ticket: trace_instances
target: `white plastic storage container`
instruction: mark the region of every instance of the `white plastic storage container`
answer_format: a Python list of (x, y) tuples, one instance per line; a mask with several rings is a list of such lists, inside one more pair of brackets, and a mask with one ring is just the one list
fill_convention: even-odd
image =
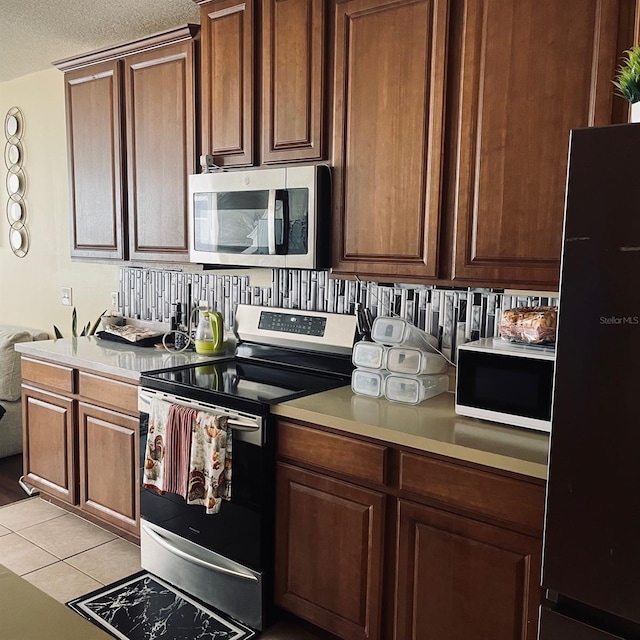
[(380, 343), (365, 341), (361, 341), (354, 344), (352, 354), (352, 362), (357, 367), (362, 367), (374, 369), (381, 369), (385, 367), (386, 359), (386, 347)]
[(422, 331), (401, 318), (397, 317), (378, 316), (373, 323), (371, 336), (373, 340), (382, 344), (393, 346), (396, 345), (408, 346), (428, 349), (430, 345), (437, 345), (436, 338)]
[(389, 373), (385, 370), (379, 370), (363, 369), (357, 368), (352, 372), (351, 385), (352, 391), (357, 394), (376, 398), (383, 397), (385, 393), (385, 381)]
[(385, 389), (385, 395), (388, 400), (410, 404), (416, 404), (447, 391), (449, 384), (449, 379), (447, 375), (432, 375), (406, 376), (398, 374), (390, 374), (386, 380)]
[(390, 372), (410, 375), (427, 374), (434, 374), (445, 373), (447, 370), (447, 362), (442, 355), (411, 347), (398, 346), (389, 348), (386, 355), (386, 367)]

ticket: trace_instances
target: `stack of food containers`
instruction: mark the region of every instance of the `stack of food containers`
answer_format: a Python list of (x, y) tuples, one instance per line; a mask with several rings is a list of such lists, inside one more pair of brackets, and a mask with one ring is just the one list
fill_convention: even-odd
[(379, 317), (374, 320), (371, 336), (374, 342), (358, 342), (353, 346), (353, 362), (356, 367), (353, 373), (351, 386), (354, 393), (377, 398), (384, 396), (389, 400), (411, 404), (416, 404), (448, 390), (449, 380), (446, 374), (447, 363), (444, 357), (431, 349), (436, 343), (436, 339), (411, 325), (401, 318)]

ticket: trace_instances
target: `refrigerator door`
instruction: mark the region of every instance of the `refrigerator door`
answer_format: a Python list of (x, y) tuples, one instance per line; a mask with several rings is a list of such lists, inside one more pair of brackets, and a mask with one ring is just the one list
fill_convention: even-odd
[(597, 629), (585, 623), (579, 622), (550, 610), (546, 609), (542, 609), (540, 621), (540, 637), (552, 640), (623, 640), (620, 636), (611, 634)]
[[(556, 370), (543, 560), (543, 586), (573, 600), (640, 624), (640, 425), (637, 417), (640, 404), (640, 219), (639, 192), (640, 125), (619, 125), (573, 131), (571, 139), (556, 359)], [(554, 634), (542, 638), (553, 640)]]

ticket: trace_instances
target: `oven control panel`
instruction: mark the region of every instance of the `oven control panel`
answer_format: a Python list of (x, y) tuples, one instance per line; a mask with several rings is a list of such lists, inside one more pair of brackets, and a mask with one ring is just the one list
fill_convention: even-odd
[(258, 306), (243, 304), (238, 304), (235, 316), (234, 330), (239, 343), (245, 342), (345, 355), (351, 356), (356, 332), (356, 315), (331, 313), (319, 311)]
[(304, 335), (322, 337), (325, 332), (327, 320), (323, 317), (276, 312), (262, 311), (260, 317), (258, 328), (261, 329), (299, 335)]

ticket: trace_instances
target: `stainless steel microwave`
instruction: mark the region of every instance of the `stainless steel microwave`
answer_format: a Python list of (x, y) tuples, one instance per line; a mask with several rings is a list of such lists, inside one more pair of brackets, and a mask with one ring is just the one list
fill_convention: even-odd
[(484, 338), (480, 340), (459, 345), (457, 360), (455, 410), (458, 414), (525, 428), (549, 432), (551, 428), (552, 402), (555, 361), (555, 351), (554, 347), (515, 344), (496, 338)]
[(189, 176), (189, 240), (190, 261), (209, 265), (246, 266), (280, 268), (320, 269), (329, 266), (330, 248), (330, 170), (326, 165), (299, 165), (301, 166), (211, 172)]

